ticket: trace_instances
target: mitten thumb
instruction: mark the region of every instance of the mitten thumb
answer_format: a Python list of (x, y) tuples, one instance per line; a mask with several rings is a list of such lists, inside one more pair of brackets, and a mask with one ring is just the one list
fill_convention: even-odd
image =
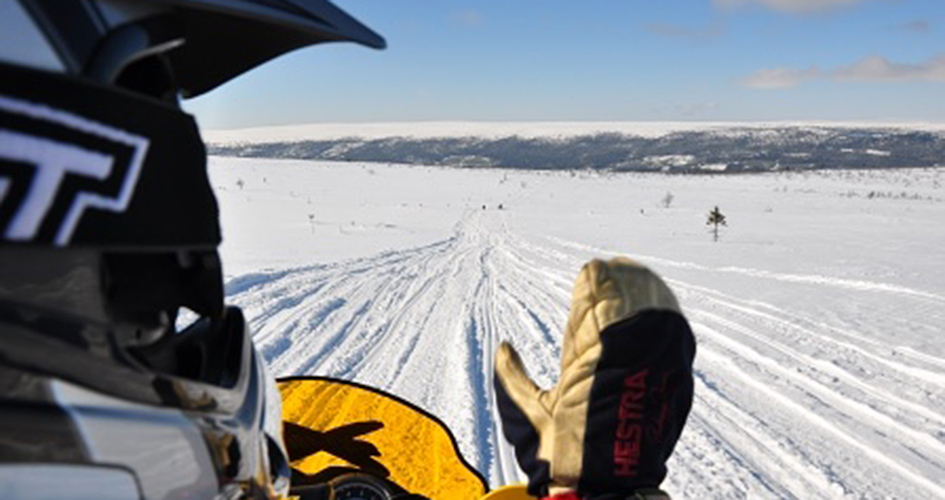
[(539, 497), (547, 493), (547, 487), (550, 480), (550, 458), (552, 453), (553, 435), (551, 409), (548, 405), (549, 395), (538, 387), (528, 376), (516, 351), (510, 344), (503, 342), (497, 351), (494, 364), (496, 401), (502, 421), (503, 432), (507, 440), (513, 444), (518, 462), (529, 478), (528, 490), (531, 495)]

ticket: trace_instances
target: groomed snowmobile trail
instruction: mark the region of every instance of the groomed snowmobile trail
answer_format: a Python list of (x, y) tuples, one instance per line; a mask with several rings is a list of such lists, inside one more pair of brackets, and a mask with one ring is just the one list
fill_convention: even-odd
[[(680, 498), (909, 498), (945, 498), (945, 359), (895, 345), (894, 331), (940, 336), (945, 319), (945, 296), (880, 282), (846, 280), (817, 275), (777, 274), (749, 268), (716, 268), (644, 255), (632, 255), (660, 272), (675, 290), (697, 336), (696, 387), (692, 416), (671, 463), (666, 488)], [(509, 340), (518, 348), (535, 381), (546, 387), (553, 385), (572, 281), (580, 266), (591, 256), (610, 257), (614, 252), (542, 235), (513, 231), (503, 211), (475, 211), (463, 215), (450, 238), (417, 248), (384, 253), (368, 258), (237, 277), (227, 283), (228, 300), (243, 307), (263, 354), (277, 375), (329, 375), (384, 388), (442, 417), (456, 435), (463, 453), (494, 485), (521, 480), (511, 449), (500, 436), (491, 385), (492, 354), (500, 340)], [(759, 288), (778, 289), (786, 300), (772, 304), (733, 291)], [(738, 283), (724, 290), (715, 283)], [(842, 293), (843, 301), (823, 300)]]

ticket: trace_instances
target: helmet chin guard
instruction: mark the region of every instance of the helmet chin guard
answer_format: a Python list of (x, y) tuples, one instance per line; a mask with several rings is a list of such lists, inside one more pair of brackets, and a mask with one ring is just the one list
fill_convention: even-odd
[[(0, 179), (4, 179), (0, 209), (0, 332), (0, 380), (5, 380), (0, 407), (0, 452), (8, 461), (68, 465), (63, 477), (94, 478), (106, 464), (121, 464), (147, 498), (162, 498), (184, 493), (198, 498), (252, 491), (265, 497), (284, 493), (289, 478), (280, 440), (266, 431), (266, 406), (278, 403), (278, 395), (267, 392), (264, 369), (239, 310), (223, 308), (222, 272), (216, 250), (220, 240), (217, 207), (207, 176), (204, 147), (193, 119), (167, 102), (67, 76), (0, 64)], [(174, 320), (181, 307), (194, 311), (202, 318), (183, 331), (175, 331)], [(153, 465), (175, 459), (192, 472), (176, 475)]]
[[(139, 325), (140, 332), (132, 331), (116, 340), (123, 344), (149, 339), (155, 330), (170, 327), (178, 308), (183, 307), (213, 318), (222, 315), (222, 279), (216, 248), (220, 240), (217, 205), (207, 178), (205, 151), (193, 118), (168, 103), (55, 74), (0, 64), (0, 179), (4, 179), (4, 195), (0, 208), (0, 240), (7, 264), (21, 261), (23, 265), (5, 266), (0, 298), (26, 306), (63, 308), (63, 312), (122, 327)], [(49, 268), (60, 268), (63, 262), (81, 262), (85, 273), (72, 274), (66, 283), (61, 274), (49, 275)], [(58, 299), (49, 304), (50, 293)]]

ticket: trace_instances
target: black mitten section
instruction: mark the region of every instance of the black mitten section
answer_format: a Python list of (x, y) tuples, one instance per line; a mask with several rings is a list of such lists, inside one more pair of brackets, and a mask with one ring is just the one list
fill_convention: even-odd
[(643, 312), (606, 328), (601, 334), (602, 352), (592, 385), (585, 438), (582, 472), (578, 487), (580, 493), (590, 498), (608, 494), (631, 495), (641, 488), (657, 488), (666, 475), (665, 462), (670, 456), (683, 428), (691, 406), (693, 391), (692, 364), (695, 353), (694, 337), (685, 318), (674, 311), (652, 310)]
[(497, 404), (501, 415), (503, 432), (507, 440), (513, 444), (519, 465), (529, 477), (527, 492), (532, 496), (540, 498), (547, 496), (550, 479), (550, 465), (547, 461), (538, 459), (538, 453), (540, 441), (539, 434), (523, 412), (508, 395), (499, 379), (495, 376), (494, 381)]

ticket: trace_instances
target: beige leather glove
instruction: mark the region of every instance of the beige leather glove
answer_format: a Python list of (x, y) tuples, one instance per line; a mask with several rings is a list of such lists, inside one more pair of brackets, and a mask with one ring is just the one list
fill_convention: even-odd
[(671, 453), (686, 420), (692, 401), (692, 363), (695, 351), (695, 340), (672, 292), (656, 274), (636, 262), (623, 258), (608, 261), (594, 260), (584, 266), (575, 282), (571, 310), (563, 341), (560, 378), (556, 387), (543, 391), (530, 380), (515, 349), (508, 343), (501, 344), (495, 358), (495, 388), (505, 436), (515, 446), (517, 459), (529, 478), (529, 494), (540, 497), (565, 494), (586, 498), (630, 498), (639, 493), (653, 494), (666, 475), (665, 463)]

